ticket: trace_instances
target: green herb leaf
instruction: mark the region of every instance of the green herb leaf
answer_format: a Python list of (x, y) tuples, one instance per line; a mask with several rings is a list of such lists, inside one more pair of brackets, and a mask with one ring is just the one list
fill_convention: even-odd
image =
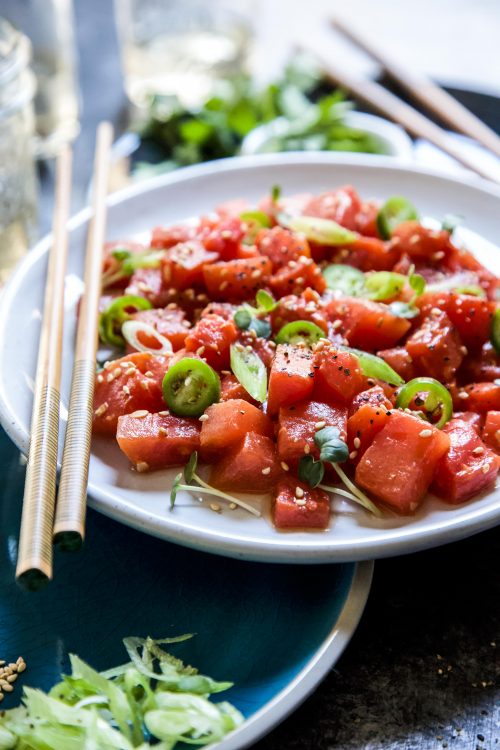
[(424, 277), (419, 274), (411, 273), (409, 276), (409, 283), (411, 287), (415, 292), (415, 296), (419, 296), (424, 293), (426, 286), (426, 282)]
[(341, 463), (347, 460), (349, 456), (349, 451), (347, 445), (340, 437), (340, 433), (337, 427), (326, 427), (315, 433), (314, 441), (320, 452), (320, 460), (332, 463)]
[(459, 225), (463, 223), (464, 219), (463, 215), (453, 214), (447, 214), (444, 218), (442, 224), (442, 230), (452, 234)]
[(280, 185), (276, 184), (272, 186), (271, 191), (271, 199), (273, 203), (277, 203), (281, 197), (282, 189)]
[(248, 329), (252, 320), (252, 316), (250, 310), (244, 307), (240, 307), (235, 313), (233, 317), (234, 321), (236, 325), (240, 330), (244, 330)]
[(194, 475), (196, 471), (198, 459), (198, 455), (195, 450), (191, 455), (184, 469), (184, 479), (188, 484), (192, 482)]
[(299, 460), (298, 472), (298, 476), (300, 480), (308, 484), (313, 488), (320, 484), (324, 475), (324, 466), (322, 461), (317, 461), (310, 455), (305, 455)]
[(232, 345), (230, 351), (231, 369), (238, 380), (248, 393), (256, 400), (262, 403), (267, 399), (267, 371), (263, 362), (260, 358), (254, 351), (242, 350), (235, 345)]
[(178, 490), (182, 480), (182, 472), (175, 477), (171, 490), (170, 495), (170, 509), (172, 510), (174, 507), (177, 495)]
[(403, 289), (407, 279), (404, 275), (397, 273), (386, 271), (382, 271), (369, 274), (365, 278), (365, 288), (367, 292), (367, 296), (371, 299), (377, 301), (382, 301), (399, 295)]
[(257, 318), (252, 318), (249, 327), (250, 329), (255, 331), (256, 335), (260, 338), (268, 339), (271, 335), (272, 331), (270, 323), (268, 321)]

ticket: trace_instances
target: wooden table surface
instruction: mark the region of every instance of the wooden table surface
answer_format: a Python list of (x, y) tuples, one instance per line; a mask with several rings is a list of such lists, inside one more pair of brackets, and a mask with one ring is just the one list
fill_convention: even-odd
[[(439, 549), (376, 563), (373, 587), (363, 620), (340, 662), (309, 700), (274, 732), (255, 746), (256, 750), (426, 750), (447, 747), (454, 750), (500, 750), (500, 528)], [(110, 118), (118, 129), (124, 121), (124, 97), (110, 0), (75, 0), (83, 109), (81, 134), (76, 144), (75, 157), (76, 190), (74, 197), (75, 208), (82, 206), (89, 177), (95, 125), (101, 119)], [(41, 208), (42, 230), (50, 223), (51, 171), (44, 170)], [(499, 3), (482, 2), (477, 4), (493, 18)], [(475, 75), (481, 75), (481, 65), (476, 62)], [(491, 30), (485, 36), (490, 44)]]

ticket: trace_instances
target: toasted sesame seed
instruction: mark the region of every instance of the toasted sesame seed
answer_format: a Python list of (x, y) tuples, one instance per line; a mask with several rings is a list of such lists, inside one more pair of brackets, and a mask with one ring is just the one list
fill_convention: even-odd
[(135, 375), (136, 369), (135, 367), (128, 367), (130, 368), (126, 370), (124, 374), (127, 376)]
[(228, 281), (225, 281), (221, 283), (219, 287), (220, 291), (223, 291), (228, 285)]
[(193, 377), (189, 376), (185, 379), (184, 385), (186, 386), (184, 387), (189, 387), (189, 386), (192, 382), (192, 378)]
[(2, 684), (2, 690), (5, 692), (12, 692), (14, 688), (13, 685), (9, 684), (7, 681), (5, 684)]
[(428, 429), (423, 429), (419, 434), (419, 436), (423, 438), (427, 438), (432, 436), (432, 430)]
[(108, 402), (104, 402), (96, 409), (94, 413), (96, 417), (99, 417), (103, 415), (107, 410), (109, 405)]
[(111, 373), (107, 375), (106, 380), (109, 383), (113, 382), (116, 376), (113, 374)]
[(458, 398), (463, 399), (467, 399), (468, 397), (468, 396), (467, 392), (463, 391), (460, 391), (458, 394)]
[(296, 283), (300, 285), (304, 284), (304, 277), (299, 277), (296, 279)]
[(495, 441), (500, 444), (500, 429), (498, 430), (496, 430), (494, 437), (495, 437)]
[(219, 513), (221, 512), (221, 507), (219, 504), (215, 503), (210, 503), (210, 506), (209, 506), (212, 511)]
[(4, 695), (0, 690), (0, 702), (4, 699)]
[(353, 441), (353, 444), (355, 449), (359, 449), (361, 444), (359, 437), (355, 437)]
[(437, 261), (440, 260), (445, 257), (445, 255), (444, 251), (437, 251), (439, 252), (435, 252), (432, 256), (432, 259)]
[(319, 430), (325, 427), (326, 426), (326, 422), (323, 420), (316, 422), (315, 425), (315, 429), (318, 430)]
[(209, 415), (207, 414), (203, 414), (199, 417), (199, 421), (201, 421), (203, 422), (208, 420), (209, 419)]
[(260, 277), (261, 275), (261, 271), (257, 269), (251, 273), (251, 277), (255, 279), (261, 278)]
[(138, 410), (131, 413), (129, 417), (138, 418), (142, 418), (146, 417), (149, 413), (147, 410), (143, 409), (142, 410)]
[(151, 378), (155, 377), (154, 376), (153, 372), (149, 370), (145, 372), (145, 376)]
[(271, 471), (271, 467), (267, 467), (263, 469), (262, 468), (261, 473), (264, 475), (269, 475)]
[(16, 681), (18, 677), (18, 675), (17, 673), (13, 673), (6, 678), (8, 683), (12, 683)]
[(27, 666), (25, 662), (24, 661), (20, 663), (19, 662), (17, 669), (18, 673), (19, 673), (23, 672), (26, 668)]
[(432, 315), (440, 315), (442, 311), (441, 310), (440, 308), (436, 307), (432, 307), (430, 312), (431, 312)]
[(409, 240), (409, 244), (413, 245), (419, 242), (420, 238), (418, 234), (415, 234), (411, 236)]
[(304, 446), (303, 451), (306, 455), (309, 454), (311, 449), (309, 444), (307, 442)]
[(246, 413), (245, 410), (239, 410), (240, 412), (240, 414), (244, 415)]
[(169, 411), (165, 410), (163, 411), (158, 412), (159, 417), (160, 416), (169, 416)]
[(166, 436), (168, 435), (168, 431), (164, 427), (160, 427), (158, 430), (158, 436)]
[(305, 499), (301, 498), (296, 498), (295, 500), (295, 504), (299, 506), (304, 506), (307, 504)]
[(195, 295), (195, 293), (193, 289), (191, 288), (190, 289), (186, 289), (184, 292), (184, 295), (187, 299), (192, 300), (194, 299)]
[(203, 345), (196, 350), (196, 354), (201, 357), (204, 354), (205, 350), (205, 346)]
[(122, 391), (127, 395), (130, 395), (130, 390), (129, 386), (125, 385), (122, 387)]
[(304, 495), (304, 491), (300, 486), (296, 486), (295, 491), (295, 496), (298, 498), (302, 498)]
[(485, 463), (482, 468), (482, 472), (485, 474), (487, 474), (489, 472), (490, 468), (490, 463)]
[(97, 377), (97, 381), (98, 383), (102, 383), (104, 382), (104, 378), (102, 374), (98, 374)]
[(349, 459), (353, 460), (357, 457), (358, 453), (355, 449), (354, 452), (353, 450), (349, 455)]
[(172, 302), (167, 305), (166, 309), (173, 310), (177, 309), (177, 304)]
[(291, 260), (288, 262), (288, 266), (293, 269), (294, 268), (297, 266), (297, 262), (293, 260)]
[(289, 471), (289, 466), (286, 462), (282, 461), (281, 464), (281, 468), (285, 471)]
[(6, 663), (5, 660), (0, 660), (0, 666), (6, 665), (4, 664)]
[(342, 326), (342, 321), (339, 319), (338, 319), (331, 324), (331, 327), (334, 331)]
[(473, 449), (472, 453), (476, 455), (480, 455), (480, 454), (484, 453), (484, 447), (480, 446), (477, 446), (477, 447)]
[(229, 507), (231, 510), (235, 510), (237, 508), (237, 504), (233, 502), (232, 501), (229, 505)]
[(136, 467), (137, 471), (141, 473), (149, 470), (149, 466), (147, 462), (141, 461), (139, 461), (136, 465)]
[(144, 390), (149, 390), (149, 383), (146, 381), (145, 380), (141, 380), (140, 383), (140, 387)]

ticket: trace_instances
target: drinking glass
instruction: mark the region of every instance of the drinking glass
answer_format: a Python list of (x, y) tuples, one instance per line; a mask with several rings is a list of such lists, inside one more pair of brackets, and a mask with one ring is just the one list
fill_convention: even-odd
[(215, 81), (246, 70), (249, 63), (252, 39), (251, 6), (246, 0), (150, 0), (115, 0), (116, 17), (121, 46), (126, 91), (131, 101), (139, 107), (145, 106), (155, 94), (176, 96), (185, 107), (198, 106), (210, 93)]

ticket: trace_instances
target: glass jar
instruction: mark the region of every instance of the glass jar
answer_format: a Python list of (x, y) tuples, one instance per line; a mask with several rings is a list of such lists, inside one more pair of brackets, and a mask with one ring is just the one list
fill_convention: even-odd
[(37, 138), (36, 143), (36, 155), (44, 159), (58, 154), (61, 144), (73, 140), (79, 133), (79, 97), (77, 81), (76, 53), (74, 35), (73, 0), (0, 0), (0, 13), (31, 40), (32, 56), (31, 67), (36, 76), (37, 86), (34, 105), (35, 109)]
[(27, 251), (35, 237), (36, 221), (37, 186), (34, 155), (34, 126), (33, 99), (36, 87), (34, 76), (29, 67), (31, 48), (29, 40), (4, 19), (0, 17), (0, 285), (4, 282), (12, 268)]

